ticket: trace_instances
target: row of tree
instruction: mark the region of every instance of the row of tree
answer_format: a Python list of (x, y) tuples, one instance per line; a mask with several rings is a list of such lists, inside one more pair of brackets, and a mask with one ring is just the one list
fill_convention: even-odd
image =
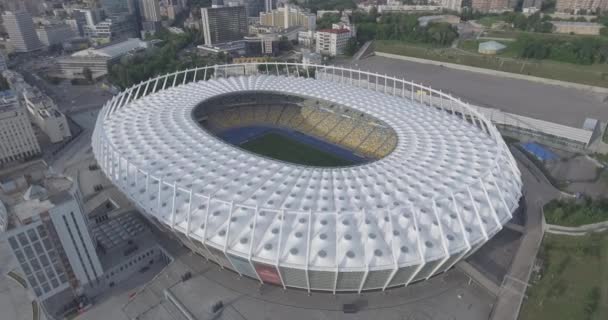
[(588, 65), (596, 63), (603, 63), (608, 62), (608, 40), (597, 37), (554, 37), (538, 36), (529, 34), (525, 34), (518, 37), (513, 46), (519, 57), (523, 58), (540, 59), (548, 59), (563, 62), (578, 64)]
[[(398, 40), (417, 43), (426, 43), (439, 46), (449, 46), (458, 36), (457, 30), (448, 23), (430, 23), (426, 26), (421, 26), (418, 21), (419, 15), (403, 14), (384, 14), (378, 19), (371, 14), (364, 16), (360, 14), (354, 16), (354, 22), (357, 26), (357, 40), (361, 43), (371, 40)], [(358, 24), (357, 20), (361, 21)]]
[(145, 54), (124, 57), (120, 62), (113, 65), (110, 70), (109, 75), (110, 82), (122, 88), (128, 87), (134, 84), (158, 75), (203, 65), (225, 62), (226, 57), (221, 54), (203, 57), (194, 52), (190, 53), (182, 53), (181, 51), (187, 46), (196, 43), (197, 34), (193, 32), (188, 32), (177, 35), (162, 31), (155, 36), (164, 42), (162, 46)]

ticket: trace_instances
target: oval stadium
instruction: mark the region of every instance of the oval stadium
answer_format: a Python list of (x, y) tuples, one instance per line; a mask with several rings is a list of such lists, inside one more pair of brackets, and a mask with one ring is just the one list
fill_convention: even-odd
[(311, 291), (358, 292), (409, 285), (446, 271), (481, 247), (510, 220), (521, 196), (522, 178), (511, 153), (492, 123), (461, 101), (439, 91), (403, 80), (346, 68), (285, 63), (267, 63), (202, 67), (160, 76), (131, 87), (110, 100), (100, 112), (93, 136), (93, 152), (105, 174), (146, 216), (177, 235), (183, 244), (220, 266), (264, 283)]

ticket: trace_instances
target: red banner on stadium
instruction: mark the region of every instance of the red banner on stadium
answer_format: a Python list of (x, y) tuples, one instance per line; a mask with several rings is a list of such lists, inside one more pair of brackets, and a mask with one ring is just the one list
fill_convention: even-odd
[(274, 266), (261, 264), (255, 264), (256, 271), (263, 282), (268, 283), (276, 284), (278, 285), (282, 285), (280, 277), (277, 270)]

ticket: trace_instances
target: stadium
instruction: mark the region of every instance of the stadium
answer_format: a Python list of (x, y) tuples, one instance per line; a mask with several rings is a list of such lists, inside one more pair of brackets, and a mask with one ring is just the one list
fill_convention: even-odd
[(201, 67), (160, 76), (131, 87), (110, 100), (100, 112), (93, 135), (93, 153), (108, 178), (143, 211), (145, 215), (179, 237), (182, 243), (221, 267), (268, 284), (311, 291), (358, 292), (406, 286), (446, 271), (481, 247), (510, 220), (521, 196), (522, 178), (511, 153), (494, 126), (465, 103), (439, 91), (403, 80), (347, 68), (286, 63), (266, 63)]

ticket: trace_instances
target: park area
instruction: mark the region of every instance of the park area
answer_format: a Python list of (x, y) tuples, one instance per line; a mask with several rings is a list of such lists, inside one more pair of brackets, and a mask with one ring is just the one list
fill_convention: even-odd
[(599, 64), (583, 65), (559, 62), (547, 60), (521, 59), (513, 58), (512, 53), (508, 47), (504, 55), (490, 56), (478, 54), (474, 48), (477, 44), (476, 40), (461, 44), (460, 48), (442, 47), (414, 44), (396, 40), (377, 40), (375, 44), (375, 51), (418, 58), (465, 65), (475, 67), (533, 76), (596, 86), (608, 87), (608, 64), (603, 63)]
[(576, 237), (547, 234), (544, 238), (537, 262), (538, 268), (532, 276), (529, 289), (520, 314), (520, 320), (608, 320), (608, 232)]

